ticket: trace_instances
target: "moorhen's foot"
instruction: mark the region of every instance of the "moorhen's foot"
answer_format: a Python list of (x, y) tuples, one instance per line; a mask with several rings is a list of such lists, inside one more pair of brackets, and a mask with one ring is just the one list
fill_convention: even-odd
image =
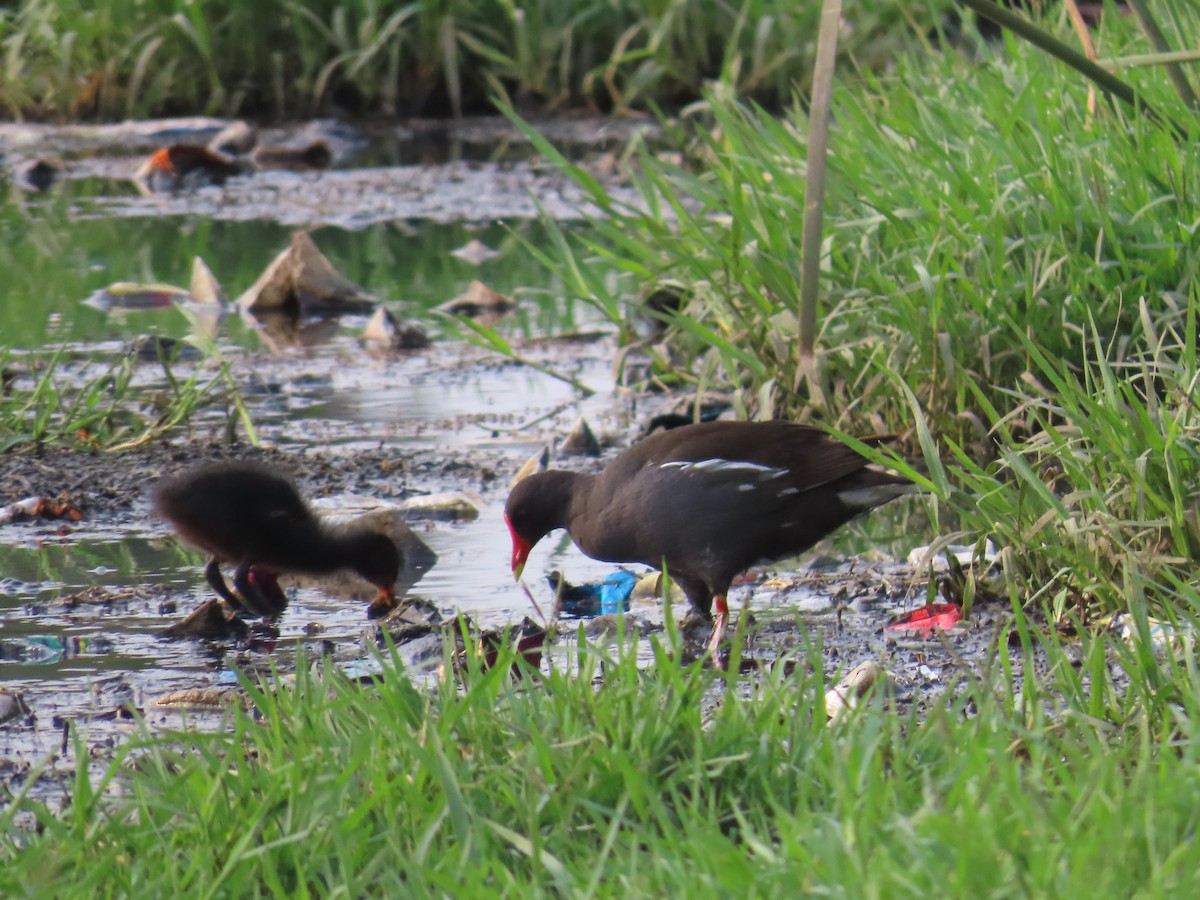
[(279, 584), (275, 573), (244, 561), (238, 566), (234, 576), (234, 591), (245, 607), (252, 615), (268, 618), (278, 616), (287, 608), (288, 601)]
[(708, 639), (713, 627), (714, 621), (712, 616), (692, 607), (689, 611), (678, 623), (678, 629), (685, 645), (690, 648), (689, 653), (698, 656)]

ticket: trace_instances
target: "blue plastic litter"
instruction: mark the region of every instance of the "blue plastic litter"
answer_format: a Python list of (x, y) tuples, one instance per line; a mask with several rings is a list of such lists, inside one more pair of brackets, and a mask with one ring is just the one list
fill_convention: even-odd
[(578, 585), (570, 585), (557, 571), (549, 573), (548, 580), (552, 589), (557, 595), (560, 591), (561, 613), (568, 616), (587, 617), (628, 612), (630, 596), (638, 580), (638, 576), (625, 570), (618, 570), (597, 583)]

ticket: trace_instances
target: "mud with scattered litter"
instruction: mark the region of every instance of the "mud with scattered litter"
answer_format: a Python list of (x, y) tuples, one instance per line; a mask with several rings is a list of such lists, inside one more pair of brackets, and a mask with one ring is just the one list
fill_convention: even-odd
[[(411, 523), (439, 556), (438, 564), (412, 589), (445, 618), (464, 612), (485, 628), (549, 614), (554, 602), (544, 574), (560, 568), (575, 582), (599, 580), (614, 567), (586, 559), (561, 538), (542, 541), (525, 571), (537, 608), (509, 576), (509, 538), (499, 515), (510, 479), (530, 457), (560, 443), (582, 415), (597, 436), (602, 458), (552, 456), (552, 465), (594, 470), (631, 442), (671, 398), (613, 389), (614, 335), (584, 340), (517, 340), (519, 352), (587, 384), (596, 392), (584, 399), (566, 383), (460, 343), (442, 342), (415, 353), (369, 358), (354, 341), (342, 338), (294, 355), (251, 351), (235, 358), (233, 372), (265, 446), (224, 442), (224, 411), (198, 416), (179, 437), (114, 454), (53, 451), (4, 455), (0, 507), (33, 496), (60, 498), (81, 513), (81, 520), (22, 519), (0, 525), (0, 547), (12, 570), (0, 572), (0, 683), (12, 701), (0, 705), (0, 781), (13, 791), (44, 761), (36, 790), (52, 799), (74, 767), (73, 728), (99, 767), (142, 718), (149, 727), (222, 727), (229, 704), (237, 702), (237, 673), (291, 668), (325, 655), (352, 674), (377, 672), (378, 630), (364, 610), (306, 586), (290, 590), (291, 606), (273, 629), (226, 641), (167, 641), (160, 632), (209, 598), (199, 559), (150, 514), (149, 488), (161, 474), (212, 459), (255, 459), (288, 471), (322, 512), (341, 512), (453, 491), (479, 504), (478, 518), (416, 517)], [(730, 593), (734, 614), (747, 601), (754, 617), (745, 656), (753, 665), (804, 659), (804, 645), (818, 643), (830, 680), (865, 660), (876, 660), (895, 677), (897, 705), (926, 707), (968, 683), (986, 686), (998, 654), (1008, 653), (1005, 604), (985, 605), (949, 635), (921, 638), (884, 629), (891, 616), (926, 603), (926, 580), (905, 563), (842, 560), (836, 556), (753, 573)], [(290, 223), (336, 222), (346, 226), (404, 216), (486, 219), (533, 214), (530, 192), (553, 214), (577, 218), (584, 198), (534, 160), (511, 164), (461, 162), (438, 168), (357, 169), (300, 175), (260, 173), (242, 183), (166, 195), (92, 197), (80, 209), (80, 215), (188, 215), (273, 218)], [(37, 151), (64, 154), (63, 177), (127, 177), (135, 157), (105, 156), (110, 132), (2, 126), (12, 170)], [(609, 642), (612, 620), (562, 620), (550, 640), (547, 665), (559, 664), (581, 626), (598, 642)], [(635, 602), (626, 627), (651, 636), (663, 628), (662, 600)], [(163, 143), (165, 131), (132, 125), (122, 135), (139, 152)], [(440, 642), (400, 647), (410, 661), (426, 667), (440, 659)], [(156, 389), (156, 368), (148, 363), (142, 390)], [(205, 120), (187, 126), (205, 133), (221, 124)], [(686, 614), (686, 603), (675, 602), (676, 619)], [(467, 125), (458, 140), (474, 140)]]

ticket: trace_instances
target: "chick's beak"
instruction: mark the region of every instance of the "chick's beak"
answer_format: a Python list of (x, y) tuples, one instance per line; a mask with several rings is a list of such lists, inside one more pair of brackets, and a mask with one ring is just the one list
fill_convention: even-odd
[(532, 548), (532, 544), (519, 535), (506, 514), (504, 518), (512, 539), (512, 569), (515, 580), (520, 580), (529, 555)]
[(373, 619), (382, 617), (393, 610), (396, 606), (395, 584), (380, 585), (377, 597), (373, 600), (368, 609), (368, 617)]

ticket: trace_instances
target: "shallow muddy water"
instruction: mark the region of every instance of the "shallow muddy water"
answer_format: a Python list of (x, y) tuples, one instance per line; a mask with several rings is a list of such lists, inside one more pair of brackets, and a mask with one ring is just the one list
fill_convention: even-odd
[[(486, 627), (538, 614), (510, 574), (510, 543), (500, 515), (509, 480), (529, 457), (560, 440), (582, 415), (611, 454), (628, 444), (666, 400), (614, 389), (612, 335), (574, 342), (556, 338), (567, 331), (606, 329), (596, 314), (561, 297), (557, 286), (521, 244), (542, 241), (542, 227), (529, 220), (531, 190), (552, 214), (578, 218), (580, 199), (536, 164), (483, 162), (508, 152), (461, 154), (472, 138), (459, 136), (459, 159), (438, 170), (368, 149), (362, 159), (380, 165), (293, 176), (281, 172), (229, 187), (146, 198), (123, 181), (138, 159), (105, 145), (103, 135), (37, 132), (44, 144), (70, 161), (62, 182), (41, 194), (11, 186), (0, 212), (0, 342), (15, 369), (36, 365), (48, 347), (62, 351), (61, 378), (83, 382), (127, 351), (125, 342), (141, 333), (184, 338), (192, 326), (177, 308), (105, 312), (81, 301), (116, 281), (186, 283), (193, 257), (202, 256), (232, 299), (287, 245), (293, 225), (339, 224), (315, 231), (314, 239), (339, 270), (401, 318), (422, 321), (434, 340), (428, 349), (379, 357), (365, 353), (357, 340), (367, 317), (343, 316), (315, 344), (276, 354), (236, 313), (225, 316), (217, 340), (267, 451), (224, 444), (226, 410), (207, 410), (170, 441), (119, 455), (0, 456), (0, 506), (32, 493), (68, 493), (84, 515), (78, 523), (31, 520), (0, 524), (0, 687), (21, 692), (32, 713), (0, 726), (0, 777), (15, 785), (35, 761), (60, 748), (64, 723), (76, 725), (92, 747), (113, 743), (132, 726), (113, 711), (136, 706), (152, 725), (179, 723), (181, 713), (155, 705), (170, 691), (233, 684), (233, 668), (293, 667), (298, 645), (353, 666), (372, 657), (376, 632), (361, 603), (348, 603), (317, 587), (293, 588), (276, 636), (225, 642), (164, 640), (159, 633), (209, 597), (200, 554), (181, 545), (150, 513), (147, 489), (156, 477), (198, 459), (266, 453), (269, 462), (291, 471), (322, 512), (338, 513), (445, 491), (469, 492), (481, 506), (474, 521), (415, 520), (411, 523), (439, 560), (412, 589), (448, 616), (463, 611)], [(795, 645), (806, 628), (824, 644), (830, 673), (882, 656), (919, 691), (936, 691), (957, 665), (939, 642), (898, 642), (881, 631), (890, 613), (925, 603), (924, 585), (907, 566), (856, 569), (775, 567), (732, 592), (733, 609), (747, 599), (767, 622), (758, 649), (766, 654)], [(472, 346), (430, 308), (461, 293), (474, 278), (518, 299), (520, 307), (499, 329), (527, 355), (586, 384), (595, 392), (585, 398), (570, 385)], [(839, 559), (870, 546), (879, 560), (926, 542), (927, 519), (917, 501), (904, 501), (841, 534), (818, 551)], [(561, 568), (573, 582), (601, 579), (614, 567), (586, 559), (558, 534), (537, 547), (526, 569), (529, 588), (547, 613), (554, 598), (543, 576)], [(148, 361), (137, 368), (133, 387), (149, 396), (166, 386), (161, 365)], [(32, 146), (18, 132), (1, 130), (11, 177)], [(983, 653), (996, 628), (986, 615), (957, 640)], [(477, 266), (451, 254), (474, 238), (499, 252)], [(661, 600), (636, 604), (631, 615), (655, 626), (662, 621)], [(125, 135), (123, 146), (144, 154), (162, 139)], [(216, 364), (202, 360), (174, 364), (176, 378)], [(556, 459), (554, 464), (595, 470), (600, 460)], [(189, 720), (212, 726), (220, 715), (191, 712)]]

